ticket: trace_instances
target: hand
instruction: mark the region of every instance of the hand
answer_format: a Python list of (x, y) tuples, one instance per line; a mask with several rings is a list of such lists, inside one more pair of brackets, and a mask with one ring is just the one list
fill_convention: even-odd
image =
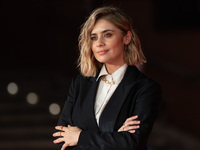
[(126, 120), (122, 126), (118, 131), (119, 132), (123, 131), (127, 131), (131, 133), (135, 133), (135, 129), (137, 129), (141, 126), (137, 125), (140, 124), (140, 121), (136, 120), (134, 120), (138, 118), (137, 114), (136, 116), (133, 116), (127, 119)]
[(55, 144), (59, 143), (64, 142), (63, 146), (62, 146), (61, 150), (65, 150), (65, 148), (67, 148), (69, 146), (76, 146), (78, 142), (79, 137), (82, 130), (81, 129), (77, 127), (73, 127), (69, 125), (67, 126), (69, 127), (58, 126), (54, 127), (58, 130), (60, 130), (60, 131), (53, 134), (54, 137), (60, 137), (52, 142), (56, 143)]

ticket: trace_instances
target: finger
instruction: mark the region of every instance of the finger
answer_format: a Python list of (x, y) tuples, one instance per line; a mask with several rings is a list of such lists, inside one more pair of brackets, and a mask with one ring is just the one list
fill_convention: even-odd
[(126, 128), (124, 124), (122, 127), (122, 131), (126, 131)]
[(135, 133), (135, 130), (130, 130), (127, 132), (131, 133)]
[(138, 115), (134, 116), (133, 116), (125, 120), (128, 121), (134, 120), (138, 118)]
[(134, 115), (136, 116), (133, 116), (127, 119), (128, 120), (133, 120), (138, 118), (138, 115)]
[(55, 129), (60, 130), (64, 129), (63, 128), (63, 126), (56, 126)]
[(140, 128), (139, 124), (138, 126), (129, 126), (124, 128), (125, 131), (127, 131)]
[(64, 142), (64, 138), (59, 138), (55, 140), (54, 139), (53, 143), (56, 144), (63, 142)]
[(56, 126), (55, 129), (59, 130), (64, 131), (68, 128), (67, 127), (61, 126)]
[(124, 124), (125, 126), (136, 125), (140, 124), (140, 121), (128, 121), (130, 122), (125, 122)]
[(63, 136), (63, 134), (62, 136), (63, 132), (57, 132), (53, 134), (53, 137)]
[(65, 150), (68, 146), (66, 143), (65, 144), (64, 143), (62, 147), (61, 150)]
[(117, 131), (119, 132), (123, 131), (123, 126)]
[(118, 131), (126, 131), (125, 128), (126, 127), (124, 123)]

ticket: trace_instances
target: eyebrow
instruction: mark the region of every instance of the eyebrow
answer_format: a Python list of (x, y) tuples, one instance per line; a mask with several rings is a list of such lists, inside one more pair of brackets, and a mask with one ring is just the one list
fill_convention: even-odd
[[(108, 29), (104, 30), (100, 33), (105, 33), (109, 31), (114, 32), (114, 30)], [(98, 35), (95, 33), (91, 33), (91, 35)]]

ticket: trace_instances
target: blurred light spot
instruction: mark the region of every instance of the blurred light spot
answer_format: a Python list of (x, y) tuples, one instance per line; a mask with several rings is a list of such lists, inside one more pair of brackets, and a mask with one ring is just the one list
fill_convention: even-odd
[(52, 103), (49, 107), (49, 109), (50, 113), (54, 115), (58, 115), (60, 112), (60, 106), (58, 104), (54, 103)]
[(8, 84), (7, 89), (8, 93), (12, 95), (13, 95), (17, 94), (18, 90), (18, 87), (16, 83), (12, 82)]
[(28, 103), (31, 104), (36, 104), (38, 102), (38, 98), (39, 99), (37, 94), (32, 92), (31, 92), (27, 94), (26, 98)]

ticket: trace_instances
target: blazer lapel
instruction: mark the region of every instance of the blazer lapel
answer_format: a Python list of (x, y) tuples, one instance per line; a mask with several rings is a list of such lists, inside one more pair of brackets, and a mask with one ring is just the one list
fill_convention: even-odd
[(99, 123), (99, 127), (101, 131), (108, 132), (113, 132), (114, 130), (115, 123), (122, 106), (126, 99), (128, 95), (134, 84), (134, 79), (135, 81), (138, 72), (136, 67), (134, 66), (128, 66), (128, 67), (123, 79), (113, 94), (106, 106), (100, 118)]
[(88, 95), (84, 96), (81, 97), (85, 97), (82, 102), (82, 104), (80, 104), (82, 111), (84, 115), (84, 118), (81, 118), (85, 120), (88, 127), (88, 128), (99, 131), (99, 128), (96, 121), (94, 110), (94, 104), (97, 90), (98, 84), (98, 80), (97, 82), (95, 77), (90, 79), (89, 84), (88, 81), (84, 81), (86, 82), (84, 86), (81, 87), (84, 88), (80, 91), (83, 91), (83, 95), (87, 93), (87, 94)]

